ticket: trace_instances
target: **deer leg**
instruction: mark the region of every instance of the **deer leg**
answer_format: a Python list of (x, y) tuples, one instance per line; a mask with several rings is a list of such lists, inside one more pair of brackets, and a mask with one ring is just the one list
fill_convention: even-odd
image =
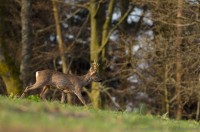
[(35, 89), (37, 89), (45, 86), (45, 84), (40, 84), (34, 83), (36, 84), (26, 87), (26, 88), (21, 96), (21, 98), (26, 96), (28, 91)]
[(86, 105), (85, 101), (82, 96), (80, 91), (74, 91), (74, 92), (79, 99), (82, 103), (82, 104)]
[(48, 87), (46, 86), (44, 86), (44, 87), (41, 93), (40, 92), (40, 96), (44, 101), (46, 99), (46, 95), (48, 91)]
[(47, 88), (48, 87), (44, 86), (40, 94), (40, 97), (42, 97), (44, 93), (44, 92)]
[(53, 93), (52, 100), (55, 100), (56, 92), (57, 94), (57, 89), (55, 89)]
[(61, 103), (65, 103), (66, 100), (64, 99), (66, 99), (65, 92), (62, 91)]
[(24, 91), (21, 96), (21, 98), (25, 97), (27, 93), (29, 88), (33, 87), (33, 85), (26, 87)]

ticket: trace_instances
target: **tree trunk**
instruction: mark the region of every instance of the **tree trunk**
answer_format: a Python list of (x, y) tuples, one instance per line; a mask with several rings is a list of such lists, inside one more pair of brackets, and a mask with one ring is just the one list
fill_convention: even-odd
[(28, 84), (30, 77), (30, 64), (32, 48), (31, 39), (31, 16), (32, 4), (32, 0), (22, 0), (21, 3), (21, 16), (22, 34), (22, 52), (21, 50), (22, 58), (20, 68), (20, 77), (23, 83), (23, 85), (25, 88)]
[[(100, 47), (102, 41), (102, 36), (103, 24), (101, 24), (105, 21), (103, 19), (105, 15), (105, 12), (102, 7), (103, 7), (103, 3), (100, 2), (102, 1), (96, 0), (90, 0), (90, 15), (91, 31), (91, 35), (90, 52), (90, 56), (91, 62), (95, 60), (99, 62), (101, 62), (101, 60), (99, 58), (99, 53), (98, 51)], [(92, 87), (91, 96), (90, 96), (92, 104), (94, 108), (100, 108), (101, 106), (100, 89), (100, 84), (98, 83), (93, 82), (92, 85)], [(101, 63), (100, 66), (100, 67), (102, 67)], [(100, 70), (99, 72), (101, 72)]]
[[(129, 7), (129, 2), (131, 1), (127, 0), (120, 0), (120, 6), (121, 16), (124, 16), (126, 13)], [(121, 25), (122, 29), (125, 30), (129, 27), (127, 27), (127, 22), (128, 21), (123, 21)], [(128, 16), (124, 19), (127, 20), (127, 18)]]
[(169, 112), (170, 107), (169, 100), (168, 96), (169, 96), (167, 85), (168, 73), (168, 64), (165, 64), (165, 69), (164, 73), (165, 71), (164, 76), (164, 98), (165, 102), (164, 100), (165, 104), (165, 113), (167, 113), (168, 117), (170, 113)]
[(0, 77), (0, 95), (8, 95), (6, 88), (6, 86), (1, 76)]
[(101, 45), (106, 45), (102, 51), (102, 60), (103, 62), (106, 60), (107, 54), (106, 56), (107, 51), (107, 47), (106, 43), (108, 43), (109, 38), (108, 34), (109, 32), (109, 28), (111, 24), (112, 17), (115, 5), (116, 0), (110, 0), (109, 6), (108, 7), (108, 11), (107, 11), (108, 13), (106, 17), (106, 19), (103, 25), (102, 38)]
[(197, 99), (197, 105), (196, 116), (196, 120), (199, 120), (200, 118), (200, 76), (199, 74), (199, 78), (197, 86), (198, 93), (197, 94), (198, 98), (197, 96), (198, 101)]
[[(63, 39), (62, 37), (62, 33), (59, 20), (59, 17), (58, 4), (56, 0), (53, 0), (52, 2), (53, 6), (53, 10), (54, 16), (56, 27), (56, 31), (58, 38), (58, 42), (60, 55), (62, 63), (62, 72), (64, 73), (68, 73), (68, 66), (66, 60), (64, 49)], [(72, 104), (72, 97), (70, 93), (67, 95), (67, 100), (68, 104)], [(61, 98), (64, 99), (64, 97)], [(62, 96), (64, 96), (63, 94)]]
[[(106, 14), (105, 5), (104, 1), (100, 0), (90, 0), (90, 12), (91, 32), (91, 37), (90, 52), (91, 62), (97, 59), (100, 64), (100, 74), (102, 74), (103, 67), (103, 63), (106, 59), (106, 52), (107, 54), (106, 48), (109, 38), (112, 33), (127, 17), (130, 12), (130, 10), (123, 15), (122, 18), (116, 25), (116, 26), (111, 29), (109, 27), (111, 24), (111, 22), (116, 0), (110, 0), (107, 12), (107, 16)], [(101, 107), (100, 88), (100, 84), (98, 83), (94, 83), (93, 81), (92, 86), (92, 88), (91, 95), (90, 95), (92, 103), (95, 108), (99, 108)]]
[(4, 11), (5, 11), (5, 7), (4, 7), (6, 2), (2, 0), (0, 2), (0, 35), (0, 75), (2, 79), (6, 86), (8, 94), (12, 94), (10, 93), (16, 94), (20, 92), (21, 88), (21, 83), (18, 77), (19, 77), (18, 71), (15, 66), (8, 54), (8, 52), (6, 52), (5, 35), (5, 25), (4, 18), (6, 17)]
[(176, 42), (175, 41), (176, 46), (175, 50), (177, 50), (176, 53), (176, 90), (177, 98), (176, 100), (177, 106), (176, 119), (181, 119), (182, 117), (182, 109), (181, 92), (181, 81), (182, 71), (181, 71), (182, 69), (181, 60), (182, 62), (181, 57), (181, 45), (182, 41), (181, 37), (182, 33), (182, 28), (180, 27), (182, 14), (183, 5), (183, 1), (182, 0), (178, 0), (177, 7), (178, 5), (177, 14), (177, 18), (176, 23), (177, 27)]

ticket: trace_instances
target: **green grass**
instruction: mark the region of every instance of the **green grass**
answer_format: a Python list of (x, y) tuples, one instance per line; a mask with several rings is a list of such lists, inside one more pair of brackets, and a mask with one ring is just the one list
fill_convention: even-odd
[(0, 96), (0, 131), (11, 132), (27, 132), (25, 131), (34, 132), (34, 131), (41, 132), (45, 131), (52, 132), (99, 132), (130, 132), (134, 131), (141, 132), (177, 132), (185, 132), (183, 131), (192, 132), (200, 132), (200, 123), (195, 121), (182, 121), (170, 120), (165, 118), (157, 117), (150, 115), (143, 115), (131, 113), (126, 113), (110, 111), (96, 110), (91, 108), (76, 106), (71, 106), (57, 102), (50, 102), (38, 101), (35, 99), (24, 99), (12, 98), (4, 97)]

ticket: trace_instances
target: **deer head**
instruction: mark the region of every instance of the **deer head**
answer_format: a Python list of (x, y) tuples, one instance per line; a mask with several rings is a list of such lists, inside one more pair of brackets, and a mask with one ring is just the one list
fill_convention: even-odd
[(99, 76), (98, 72), (99, 68), (99, 64), (94, 60), (93, 64), (92, 64), (91, 68), (90, 68), (88, 73), (90, 77), (90, 80), (97, 82), (101, 82), (102, 81)]

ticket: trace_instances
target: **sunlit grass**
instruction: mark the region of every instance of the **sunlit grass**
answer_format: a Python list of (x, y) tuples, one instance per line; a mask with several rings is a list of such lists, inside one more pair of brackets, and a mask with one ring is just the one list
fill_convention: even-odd
[(91, 108), (78, 106), (70, 106), (66, 104), (61, 104), (58, 102), (54, 102), (40, 101), (36, 99), (24, 99), (12, 98), (4, 97), (0, 96), (0, 131), (7, 131), (5, 132), (14, 131), (37, 131), (60, 132), (62, 131), (94, 132), (128, 132), (136, 131), (141, 132), (161, 132), (182, 132), (186, 131), (191, 132), (200, 132), (200, 126), (199, 122), (193, 121), (178, 121), (174, 120), (164, 119), (150, 115), (142, 115), (133, 113), (129, 113), (110, 111), (96, 110)]

